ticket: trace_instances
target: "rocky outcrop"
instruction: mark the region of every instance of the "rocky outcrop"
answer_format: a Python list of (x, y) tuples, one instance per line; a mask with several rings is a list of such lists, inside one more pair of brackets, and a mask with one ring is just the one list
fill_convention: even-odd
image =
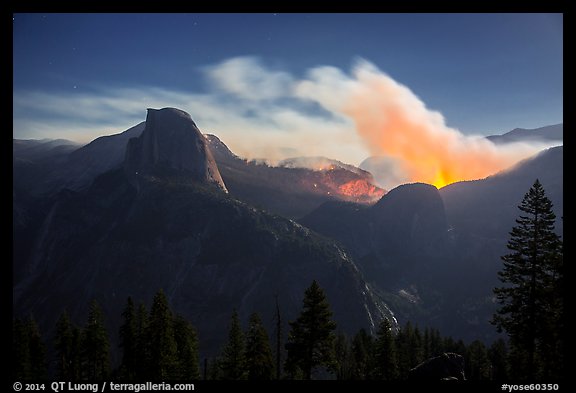
[(140, 137), (131, 139), (127, 146), (124, 167), (126, 173), (133, 183), (137, 180), (138, 176), (160, 174), (164, 177), (176, 175), (181, 179), (187, 179), (195, 182), (213, 184), (226, 191), (225, 186), (205, 138), (199, 130), (189, 114), (181, 110), (173, 108), (164, 108), (162, 109), (148, 109), (145, 128)]
[(412, 183), (399, 186), (392, 190), (375, 205), (371, 209), (371, 220), (374, 228), (373, 237), (373, 244), (377, 244), (378, 252), (388, 255), (394, 255), (405, 254), (407, 250), (413, 255), (439, 255), (445, 246), (446, 235), (448, 228), (443, 200), (437, 188), (431, 185), (423, 183)]
[(431, 381), (446, 380), (465, 380), (464, 369), (464, 360), (461, 355), (454, 353), (443, 353), (442, 355), (428, 359), (409, 371), (409, 380), (427, 380)]

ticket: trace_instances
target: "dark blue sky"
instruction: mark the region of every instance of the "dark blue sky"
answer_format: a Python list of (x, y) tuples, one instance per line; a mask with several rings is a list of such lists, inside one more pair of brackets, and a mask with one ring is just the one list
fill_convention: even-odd
[[(442, 112), (448, 125), (467, 133), (501, 133), (516, 127), (532, 128), (563, 122), (563, 18), (561, 14), (16, 14), (13, 21), (14, 109), (14, 138), (33, 138), (45, 136), (75, 138), (69, 129), (80, 114), (74, 114), (75, 102), (82, 103), (114, 90), (115, 104), (122, 102), (119, 91), (146, 89), (147, 98), (154, 89), (182, 94), (211, 95), (211, 85), (205, 70), (234, 57), (254, 57), (265, 69), (285, 73), (296, 79), (303, 78), (311, 68), (324, 65), (335, 67), (348, 74), (355, 59), (364, 58), (411, 90), (430, 108)], [(137, 116), (127, 109), (124, 121), (94, 117), (92, 126), (79, 120), (76, 128), (79, 134), (89, 127), (94, 133), (100, 120), (103, 129), (118, 132)], [(51, 111), (50, 103), (42, 103), (42, 97), (48, 102), (52, 96), (70, 103), (70, 122), (61, 110)], [(136, 115), (142, 120), (145, 107)], [(60, 135), (52, 135), (59, 129), (63, 130)], [(193, 118), (203, 115), (191, 112)]]

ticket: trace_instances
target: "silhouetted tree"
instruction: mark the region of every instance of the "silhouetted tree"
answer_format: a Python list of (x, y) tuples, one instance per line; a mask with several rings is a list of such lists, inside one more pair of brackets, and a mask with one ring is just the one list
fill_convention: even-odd
[(82, 345), (83, 353), (83, 357), (86, 363), (84, 369), (86, 373), (86, 377), (91, 380), (100, 380), (104, 379), (108, 376), (110, 371), (109, 354), (109, 340), (104, 321), (104, 316), (96, 300), (93, 300), (90, 305), (88, 318), (86, 326), (84, 327)]
[(12, 344), (13, 354), (13, 361), (12, 366), (13, 374), (13, 378), (17, 380), (35, 380), (47, 378), (46, 349), (36, 323), (34, 319), (31, 317), (23, 321), (19, 319), (13, 320), (13, 340)]
[(475, 340), (467, 346), (465, 358), (465, 375), (468, 380), (489, 380), (491, 377), (491, 364), (486, 347), (481, 341)]
[(540, 183), (537, 179), (518, 207), (522, 212), (511, 232), (508, 248), (511, 252), (502, 257), (504, 267), (498, 274), (504, 286), (493, 289), (500, 306), (492, 321), (497, 327), (498, 331), (505, 331), (510, 338), (511, 354), (515, 367), (511, 370), (515, 373), (512, 377), (532, 380), (536, 377), (548, 377), (551, 370), (543, 365), (548, 361), (562, 357), (558, 323), (563, 313), (562, 294), (557, 292), (561, 284), (563, 270), (561, 257), (562, 251), (560, 238), (554, 231), (555, 214), (552, 209), (552, 205)]
[(506, 343), (503, 339), (498, 339), (491, 345), (488, 351), (488, 355), (492, 366), (491, 373), (491, 379), (497, 381), (503, 381), (508, 380), (508, 351)]
[[(407, 321), (404, 327), (400, 330), (396, 336), (396, 345), (398, 362), (399, 378), (402, 379), (407, 379), (409, 370), (417, 365), (421, 362), (421, 343), (418, 343), (418, 338), (416, 338), (414, 329), (410, 321)], [(420, 346), (418, 349), (417, 344)]]
[(365, 329), (360, 329), (353, 339), (351, 346), (352, 368), (351, 379), (356, 380), (367, 380), (372, 376), (374, 367), (374, 358), (373, 354), (374, 340), (372, 336), (367, 333)]
[(182, 380), (198, 380), (200, 377), (199, 358), (198, 351), (198, 340), (196, 332), (192, 324), (181, 316), (176, 316), (174, 320), (174, 333), (177, 349), (178, 368), (177, 379)]
[(145, 304), (141, 303), (136, 311), (135, 318), (135, 345), (134, 349), (135, 365), (134, 363), (135, 371), (135, 378), (141, 380), (146, 379), (146, 376), (149, 375), (150, 365), (150, 343), (148, 333), (148, 313)]
[(336, 379), (341, 380), (347, 380), (352, 378), (352, 374), (354, 369), (352, 356), (351, 347), (347, 338), (345, 334), (341, 333), (336, 336), (334, 347), (336, 366)]
[(247, 378), (246, 357), (245, 338), (241, 326), (238, 313), (234, 310), (229, 327), (228, 342), (224, 348), (220, 363), (222, 380), (242, 380)]
[(335, 366), (334, 345), (336, 324), (332, 319), (332, 313), (324, 292), (315, 280), (305, 292), (302, 311), (296, 321), (290, 322), (291, 329), (289, 334), (287, 346), (288, 353), (286, 363), (286, 368), (294, 377), (300, 373), (304, 379), (311, 379), (313, 369), (319, 366), (325, 366), (334, 371)]
[(248, 379), (253, 380), (271, 380), (274, 374), (274, 362), (269, 337), (261, 321), (260, 317), (257, 313), (253, 313), (250, 317), (246, 339), (246, 366), (248, 373)]
[(375, 344), (374, 365), (375, 363), (374, 375), (375, 379), (382, 380), (395, 380), (399, 378), (398, 367), (398, 361), (394, 336), (392, 330), (392, 326), (388, 319), (384, 318), (380, 323)]
[(81, 341), (82, 335), (80, 329), (71, 323), (68, 313), (65, 310), (61, 315), (56, 326), (56, 332), (54, 342), (54, 347), (56, 355), (56, 370), (58, 379), (75, 381), (81, 379), (81, 369), (82, 365), (81, 350)]
[(119, 345), (122, 350), (122, 359), (120, 367), (120, 375), (125, 378), (130, 379), (134, 379), (136, 376), (137, 350), (136, 313), (134, 304), (132, 298), (128, 296), (126, 306), (122, 314), (123, 319), (124, 321), (120, 328), (120, 341)]
[(163, 290), (159, 290), (154, 297), (147, 328), (147, 335), (149, 343), (150, 358), (149, 359), (149, 378), (156, 380), (165, 380), (174, 379), (177, 375), (178, 371), (177, 348), (176, 342), (174, 337), (173, 320), (173, 316), (166, 297)]

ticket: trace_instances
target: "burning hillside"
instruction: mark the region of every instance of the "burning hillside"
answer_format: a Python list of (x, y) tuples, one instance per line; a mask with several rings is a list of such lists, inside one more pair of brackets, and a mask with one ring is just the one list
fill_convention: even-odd
[(299, 157), (297, 158), (291, 158), (280, 162), (279, 166), (283, 168), (291, 168), (304, 170), (301, 182), (302, 186), (310, 192), (323, 194), (332, 196), (335, 199), (359, 203), (373, 203), (380, 199), (386, 191), (374, 185), (374, 180), (372, 174), (356, 167), (334, 160), (322, 157)]

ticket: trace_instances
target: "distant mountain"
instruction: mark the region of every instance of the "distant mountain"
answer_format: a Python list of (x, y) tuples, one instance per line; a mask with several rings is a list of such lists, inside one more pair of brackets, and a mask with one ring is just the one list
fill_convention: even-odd
[(534, 129), (528, 129), (518, 128), (501, 135), (492, 135), (485, 137), (496, 144), (520, 142), (531, 142), (544, 141), (542, 142), (557, 141), (560, 145), (563, 140), (563, 123)]
[(77, 324), (85, 320), (89, 301), (97, 298), (105, 313), (115, 349), (121, 313), (127, 297), (149, 303), (157, 290), (163, 288), (174, 310), (188, 318), (198, 328), (202, 356), (213, 356), (220, 350), (227, 336), (228, 321), (235, 308), (245, 320), (254, 311), (259, 312), (271, 333), (277, 296), (282, 315), (284, 332), (288, 330), (287, 322), (297, 317), (304, 291), (315, 278), (325, 290), (339, 330), (351, 335), (363, 327), (373, 331), (381, 318), (393, 316), (384, 302), (363, 279), (352, 259), (335, 243), (290, 220), (270, 214), (239, 201), (226, 192), (208, 144), (187, 114), (171, 109), (149, 110), (145, 128), (139, 137), (130, 139), (125, 160), (121, 165), (97, 177), (88, 188), (79, 191), (63, 190), (56, 195), (42, 200), (36, 210), (43, 213), (15, 227), (15, 243), (21, 244), (14, 253), (14, 310), (17, 317), (32, 314), (49, 337), (59, 314), (66, 309)]
[(79, 143), (64, 139), (25, 140), (13, 139), (13, 153), (16, 158), (16, 156), (21, 160), (40, 160), (64, 153), (73, 151), (81, 146)]
[[(124, 159), (125, 150), (129, 139), (135, 136), (139, 136), (144, 128), (145, 121), (122, 133), (113, 135), (100, 137), (83, 146), (64, 140), (57, 140), (46, 142), (32, 140), (31, 141), (13, 139), (14, 187), (24, 191), (31, 196), (47, 195), (53, 195), (63, 188), (78, 190), (88, 187), (97, 176), (121, 164)], [(35, 153), (30, 155), (31, 147)], [(53, 146), (48, 150), (48, 146)]]
[[(482, 180), (459, 182), (444, 187), (439, 191), (446, 206), (447, 218), (452, 228), (462, 241), (471, 242), (475, 244), (474, 248), (468, 248), (474, 254), (477, 247), (483, 247), (487, 250), (495, 248), (494, 253), (500, 255), (505, 249), (505, 245), (508, 239), (510, 229), (516, 224), (515, 220), (521, 212), (517, 207), (536, 179), (540, 180), (548, 196), (554, 204), (554, 210), (557, 217), (556, 227), (560, 235), (563, 231), (563, 221), (559, 218), (563, 217), (563, 146), (547, 149), (532, 157), (520, 162), (513, 167)], [(488, 261), (477, 261), (484, 264)], [(491, 259), (498, 264), (498, 260)]]
[(121, 133), (112, 135), (99, 137), (88, 144), (70, 154), (65, 164), (54, 173), (52, 177), (61, 187), (65, 187), (74, 190), (78, 190), (89, 186), (95, 177), (109, 170), (119, 166), (123, 162), (127, 143), (132, 138), (140, 136), (145, 127), (146, 122), (142, 122), (137, 125)]

